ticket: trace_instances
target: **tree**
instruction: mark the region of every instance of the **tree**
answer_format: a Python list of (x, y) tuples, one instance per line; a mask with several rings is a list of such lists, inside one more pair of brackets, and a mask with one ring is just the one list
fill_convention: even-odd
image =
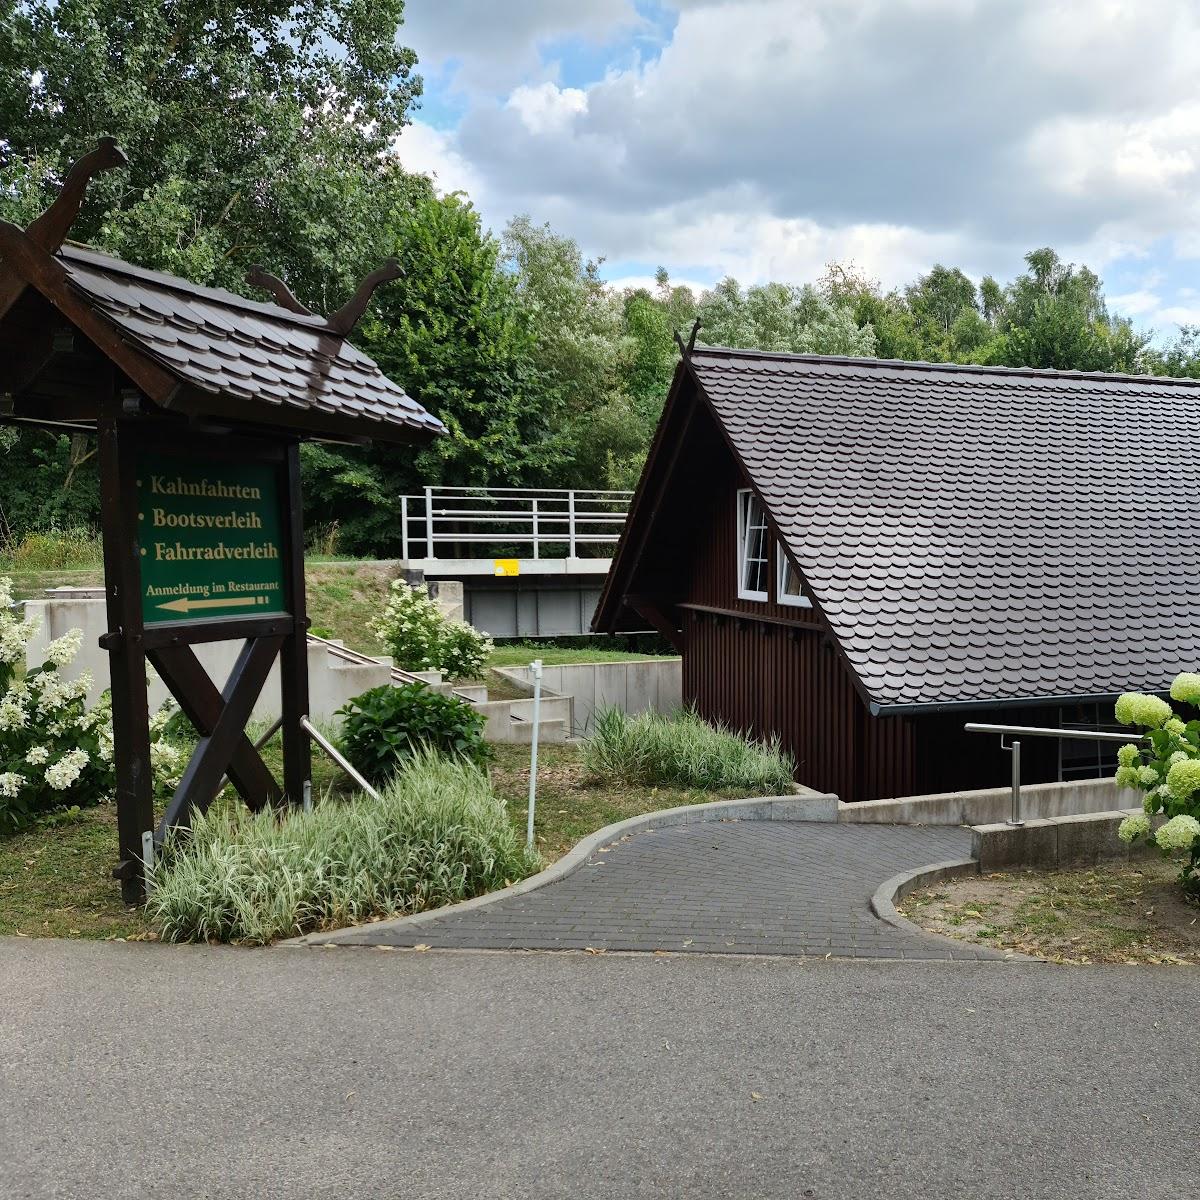
[(637, 417), (624, 381), (634, 347), (623, 327), (623, 301), (600, 277), (601, 260), (585, 259), (575, 241), (555, 234), (548, 225), (537, 226), (525, 215), (511, 221), (503, 234), (507, 262), (515, 277), (517, 294), (533, 332), (533, 365), (540, 379), (542, 406), (559, 420), (570, 451), (559, 483), (579, 487), (604, 487), (611, 482), (618, 463), (645, 452)]
[(402, 278), (379, 293), (372, 313), (361, 325), (358, 340), (384, 371), (445, 424), (449, 434), (416, 456), (382, 447), (356, 452), (314, 448), (304, 452), (312, 515), (320, 523), (339, 522), (346, 550), (379, 554), (399, 552), (399, 496), (429, 484), (468, 486), (540, 485), (556, 478), (572, 451), (560, 419), (560, 402), (536, 372), (532, 328), (518, 296), (517, 280), (502, 266), (500, 242), (482, 229), (478, 214), (460, 193), (438, 197), (430, 189), (414, 203), (403, 197), (388, 214), (389, 249), (405, 269)]
[[(300, 298), (320, 312), (335, 310), (389, 248), (382, 216), (428, 181), (413, 182), (388, 153), (420, 91), (413, 53), (397, 44), (403, 0), (323, 0), (297, 5), (261, 0), (230, 4), (214, 0), (13, 0), (0, 7), (0, 217), (25, 225), (50, 203), (70, 164), (105, 134), (114, 136), (130, 158), (129, 168), (95, 178), (71, 235), (135, 262), (247, 294), (247, 269), (258, 261), (287, 280)], [(18, 534), (29, 524), (95, 518), (95, 479), (69, 438), (32, 430), (5, 457), (23, 464), (0, 479), (0, 504)], [(361, 486), (360, 467), (332, 454), (331, 488)]]
[(46, 205), (70, 163), (107, 133), (129, 154), (130, 168), (96, 179), (72, 235), (151, 266), (182, 272), (193, 280), (244, 290), (244, 273), (258, 260), (287, 279), (301, 298), (323, 309), (338, 305), (377, 254), (376, 197), (395, 171), (384, 159), (420, 89), (413, 53), (397, 44), (404, 0), (319, 0), (297, 6), (262, 0), (234, 4), (206, 0), (21, 0), (4, 8), (0, 29), (0, 215), (25, 217)]
[(1004, 365), (1099, 372), (1134, 372), (1140, 369), (1140, 358), (1150, 338), (1135, 332), (1130, 321), (1108, 315), (1099, 278), (1087, 268), (1064, 263), (1052, 249), (1044, 248), (1026, 254), (1027, 271), (1015, 279), (1005, 290), (997, 319), (1002, 336), (996, 347), (996, 360)]
[(1179, 327), (1178, 335), (1162, 349), (1148, 348), (1143, 357), (1144, 366), (1150, 373), (1162, 375), (1193, 378), (1200, 378), (1200, 326), (1183, 325)]
[(707, 344), (769, 351), (866, 356), (875, 354), (875, 334), (870, 325), (859, 325), (852, 310), (809, 285), (799, 288), (778, 283), (753, 286), (743, 291), (736, 280), (728, 276), (702, 295), (698, 307), (703, 341)]

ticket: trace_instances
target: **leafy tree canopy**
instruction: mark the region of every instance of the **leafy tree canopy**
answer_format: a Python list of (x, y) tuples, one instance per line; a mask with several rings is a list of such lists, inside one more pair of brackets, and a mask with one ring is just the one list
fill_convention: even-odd
[(143, 263), (244, 292), (245, 271), (258, 260), (287, 279), (301, 298), (323, 310), (338, 306), (378, 252), (374, 213), (381, 189), (388, 190), (402, 173), (386, 155), (421, 87), (413, 72), (415, 55), (397, 43), (403, 0), (323, 0), (299, 5), (270, 0), (26, 0), (10, 1), (0, 13), (0, 215), (24, 220), (47, 205), (70, 163), (109, 133), (129, 155), (130, 169), (99, 177), (72, 235)]

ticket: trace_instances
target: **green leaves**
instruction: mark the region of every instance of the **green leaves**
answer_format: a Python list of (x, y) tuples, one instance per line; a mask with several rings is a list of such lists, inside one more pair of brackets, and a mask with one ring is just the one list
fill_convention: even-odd
[(142, 263), (243, 292), (245, 270), (259, 260), (286, 278), (300, 297), (325, 311), (342, 301), (360, 277), (383, 256), (380, 220), (398, 167), (385, 156), (420, 89), (413, 53), (397, 44), (403, 0), (327, 0), (288, 7), (269, 0), (229, 5), (214, 0), (119, 3), (115, 0), (27, 0), (6, 12), (0, 32), (0, 215), (25, 220), (47, 203), (71, 162), (107, 133), (129, 154), (130, 168), (96, 179), (72, 234)]
[(338, 712), (343, 719), (341, 745), (350, 761), (371, 782), (379, 785), (390, 779), (407, 759), (423, 750), (437, 751), (484, 766), (492, 753), (483, 738), (484, 717), (468, 703), (456, 697), (443, 695), (424, 685), (415, 683), (398, 687), (387, 685), (370, 690), (352, 700)]

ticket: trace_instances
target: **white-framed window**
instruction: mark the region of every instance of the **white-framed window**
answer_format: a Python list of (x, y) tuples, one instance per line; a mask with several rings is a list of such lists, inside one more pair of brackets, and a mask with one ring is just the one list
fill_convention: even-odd
[(767, 529), (765, 511), (757, 495), (751, 489), (740, 489), (737, 494), (738, 518), (738, 594), (740, 598), (764, 601), (768, 599), (769, 566)]
[(776, 582), (776, 594), (778, 602), (783, 605), (802, 607), (811, 607), (811, 601), (803, 595), (799, 576), (784, 551), (782, 545), (776, 544), (777, 573)]

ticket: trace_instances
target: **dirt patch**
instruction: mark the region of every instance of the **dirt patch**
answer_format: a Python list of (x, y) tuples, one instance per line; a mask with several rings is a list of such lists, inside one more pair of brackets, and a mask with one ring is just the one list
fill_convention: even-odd
[(1149, 858), (1137, 863), (1048, 872), (1027, 871), (962, 877), (911, 893), (898, 904), (905, 916), (930, 931), (978, 944), (991, 945), (1064, 963), (1162, 963), (1200, 966), (1200, 906), (1186, 899), (1178, 884), (1178, 864)]

